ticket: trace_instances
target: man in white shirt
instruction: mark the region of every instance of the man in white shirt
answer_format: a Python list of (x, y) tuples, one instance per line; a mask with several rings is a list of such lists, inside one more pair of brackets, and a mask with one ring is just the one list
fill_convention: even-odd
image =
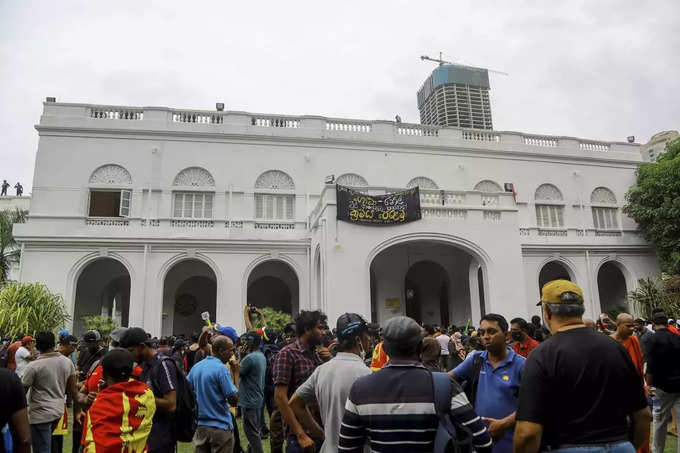
[(16, 369), (15, 371), (19, 378), (23, 377), (26, 367), (34, 358), (34, 353), (35, 339), (30, 336), (25, 336), (22, 340), (22, 346), (18, 348), (15, 354)]
[(450, 370), (451, 366), (449, 362), (449, 347), (450, 337), (446, 334), (446, 330), (436, 326), (435, 338), (439, 343), (441, 347), (440, 360), (440, 366), (442, 370), (446, 371)]
[[(320, 453), (337, 453), (340, 429), (347, 399), (352, 384), (360, 377), (371, 374), (370, 370), (364, 362), (366, 352), (369, 348), (368, 324), (360, 315), (353, 313), (345, 313), (337, 319), (338, 352), (334, 358), (316, 368), (311, 376), (296, 390), (289, 403), (296, 417), (311, 436), (319, 439), (324, 438)], [(312, 417), (305, 405), (313, 406), (318, 403), (323, 426), (323, 430)]]

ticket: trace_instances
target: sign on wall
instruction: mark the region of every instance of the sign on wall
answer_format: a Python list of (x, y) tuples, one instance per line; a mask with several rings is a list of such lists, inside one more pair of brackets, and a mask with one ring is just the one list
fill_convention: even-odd
[(421, 219), (419, 188), (417, 187), (398, 192), (382, 195), (367, 195), (344, 186), (336, 185), (337, 213), (337, 219), (356, 224), (373, 225), (392, 225), (401, 224)]

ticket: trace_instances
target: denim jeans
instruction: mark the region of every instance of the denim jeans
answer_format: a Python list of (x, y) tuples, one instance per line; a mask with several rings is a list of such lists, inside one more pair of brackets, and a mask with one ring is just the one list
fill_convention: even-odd
[(54, 420), (56, 421), (37, 424), (31, 424), (30, 429), (33, 453), (51, 453), (52, 438), (52, 434), (60, 419)]
[(626, 441), (611, 444), (599, 445), (590, 445), (567, 447), (554, 450), (551, 450), (551, 453), (635, 453), (636, 450), (630, 442)]
[[(675, 413), (676, 420), (680, 421), (680, 393), (671, 393), (665, 392), (658, 388), (656, 388), (653, 400), (653, 440), (652, 453), (663, 453), (667, 434), (667, 425), (672, 420), (671, 413)], [(678, 452), (680, 452), (680, 436), (678, 439)]]
[(249, 453), (263, 453), (263, 450), (260, 431), (262, 426), (261, 414), (264, 412), (260, 408), (254, 409), (242, 407), (243, 429), (249, 444), (247, 451)]

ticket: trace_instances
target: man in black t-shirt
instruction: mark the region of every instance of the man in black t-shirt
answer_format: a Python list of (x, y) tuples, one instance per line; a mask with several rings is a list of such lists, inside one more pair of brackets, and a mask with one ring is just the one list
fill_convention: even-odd
[(607, 451), (611, 453), (633, 453), (648, 436), (651, 416), (640, 379), (628, 354), (623, 345), (584, 326), (582, 318), (584, 310), (582, 289), (568, 280), (555, 280), (546, 284), (542, 289), (540, 302), (545, 320), (553, 335), (534, 349), (525, 364), (520, 389), (514, 445), (514, 453), (534, 453), (547, 450), (566, 452), (589, 446), (589, 451)]
[[(664, 312), (656, 312), (652, 320), (655, 333), (648, 338), (647, 345), (647, 368), (646, 381), (655, 397), (653, 422), (654, 436), (654, 452), (664, 452), (667, 430), (667, 425), (671, 420), (671, 412), (675, 413), (676, 420), (680, 420), (680, 360), (680, 336), (673, 333), (668, 329), (668, 318)], [(678, 451), (680, 451), (680, 437), (678, 443)]]
[[(11, 370), (4, 368), (0, 368), (0, 400), (2, 403), (0, 406), (0, 427), (4, 427), (8, 422), (13, 442), (13, 451), (16, 453), (30, 453), (31, 447), (30, 427), (27, 414), (27, 404), (23, 386), (17, 375)], [(4, 442), (0, 442), (0, 453), (5, 453)]]

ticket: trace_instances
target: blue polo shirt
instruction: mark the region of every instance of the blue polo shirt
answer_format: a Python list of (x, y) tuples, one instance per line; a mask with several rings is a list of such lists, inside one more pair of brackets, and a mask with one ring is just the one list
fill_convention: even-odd
[(233, 383), (227, 366), (214, 356), (208, 356), (193, 366), (187, 378), (194, 387), (198, 406), (198, 425), (214, 427), (225, 430), (233, 430), (233, 425), (227, 399), (238, 392)]
[[(475, 411), (479, 416), (497, 419), (503, 418), (517, 410), (519, 391), (522, 372), (526, 359), (508, 348), (509, 354), (494, 370), (488, 358), (488, 351), (474, 352), (452, 371), (456, 378), (463, 380), (471, 379), (473, 368), (473, 357), (479, 353), (483, 359), (474, 406)], [(500, 440), (493, 445), (493, 453), (513, 453), (513, 430), (508, 430)]]

